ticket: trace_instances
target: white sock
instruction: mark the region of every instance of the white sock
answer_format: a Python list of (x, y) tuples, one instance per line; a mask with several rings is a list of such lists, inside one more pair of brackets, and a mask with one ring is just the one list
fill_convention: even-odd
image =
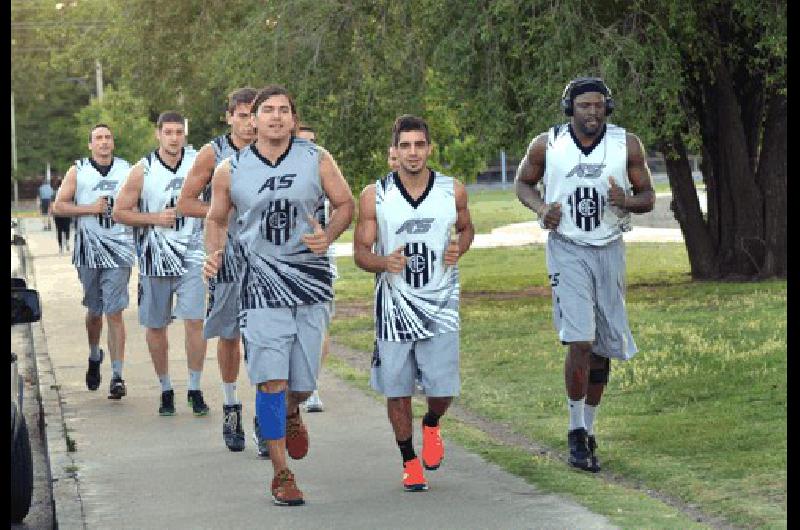
[(584, 406), (584, 420), (588, 435), (594, 435), (593, 426), (597, 408), (599, 406), (593, 406), (586, 404)]
[(200, 390), (200, 382), (202, 371), (197, 371), (189, 370), (189, 377), (188, 390)]
[(158, 376), (161, 386), (162, 393), (163, 392), (171, 390), (172, 390), (172, 386), (171, 381), (169, 374), (164, 374)]
[(570, 431), (580, 428), (585, 428), (584, 412), (585, 402), (585, 397), (578, 400), (572, 400), (568, 398), (569, 416), (570, 417), (569, 426)]
[(240, 403), (237, 394), (237, 382), (228, 383), (224, 381), (222, 385), (224, 396), (224, 405), (234, 405)]
[(116, 360), (112, 361), (112, 373), (114, 377), (117, 377), (122, 378), (122, 373), (124, 362), (125, 361), (119, 360)]

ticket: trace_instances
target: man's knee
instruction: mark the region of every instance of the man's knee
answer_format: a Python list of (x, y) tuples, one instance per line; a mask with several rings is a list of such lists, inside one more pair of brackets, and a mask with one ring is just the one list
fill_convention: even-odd
[(592, 352), (592, 342), (570, 342), (569, 345), (569, 352), (571, 355), (575, 355), (583, 357), (588, 357)]
[(106, 318), (109, 323), (112, 324), (118, 325), (123, 323), (122, 311), (120, 309), (120, 311), (106, 315)]
[(592, 352), (590, 358), (589, 383), (592, 384), (600, 384), (604, 385), (608, 383), (610, 371), (610, 358), (600, 356)]

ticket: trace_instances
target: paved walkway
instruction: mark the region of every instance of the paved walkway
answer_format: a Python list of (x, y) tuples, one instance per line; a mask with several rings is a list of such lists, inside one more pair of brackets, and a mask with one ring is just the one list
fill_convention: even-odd
[[(609, 521), (566, 499), (540, 492), (529, 484), (447, 441), (447, 462), (437, 471), (428, 473), (430, 492), (414, 494), (402, 492), (400, 461), (383, 405), (324, 371), (320, 384), (327, 412), (304, 416), (312, 436), (309, 457), (291, 464), (306, 495), (307, 505), (298, 509), (273, 506), (266, 490), (272, 474), (269, 462), (259, 459), (251, 440), (254, 394), (242, 369), (239, 392), (245, 408), (247, 447), (243, 453), (230, 453), (221, 440), (221, 392), (215, 341), (210, 341), (202, 385), (212, 410), (209, 416), (196, 419), (185, 404), (187, 373), (181, 325), (170, 326), (170, 370), (176, 391), (178, 415), (164, 418), (157, 415), (159, 388), (135, 312), (136, 279), (130, 282), (131, 307), (124, 313), (128, 336), (124, 376), (128, 386), (128, 396), (119, 402), (106, 399), (111, 363), (103, 363), (103, 381), (98, 392), (88, 392), (84, 382), (87, 354), (80, 285), (68, 255), (58, 255), (54, 232), (42, 232), (39, 220), (28, 220), (26, 237), (34, 260), (35, 282), (42, 298), (45, 341), (35, 344), (48, 372), (43, 395), (53, 476), (57, 481), (54, 494), (59, 528), (243, 528), (247, 527), (324, 528), (566, 528), (610, 528)], [(65, 450), (65, 435), (74, 445), (74, 452)]]

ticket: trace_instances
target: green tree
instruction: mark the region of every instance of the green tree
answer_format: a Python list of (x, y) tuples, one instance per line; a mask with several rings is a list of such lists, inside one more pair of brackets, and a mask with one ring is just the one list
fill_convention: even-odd
[(77, 140), (85, 146), (88, 139), (88, 131), (96, 124), (103, 123), (109, 126), (114, 134), (115, 146), (115, 155), (134, 164), (157, 145), (154, 134), (154, 124), (147, 119), (147, 105), (145, 101), (132, 95), (125, 89), (106, 89), (102, 102), (93, 97), (90, 104), (83, 108), (75, 115), (79, 126), (75, 130)]

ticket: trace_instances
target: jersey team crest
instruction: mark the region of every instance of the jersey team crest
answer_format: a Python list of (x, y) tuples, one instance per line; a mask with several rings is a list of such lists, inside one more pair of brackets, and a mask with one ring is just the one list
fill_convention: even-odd
[(405, 246), (405, 254), (407, 258), (405, 273), (405, 279), (407, 283), (413, 287), (418, 288), (426, 286), (429, 282), (434, 272), (434, 265), (436, 258), (436, 254), (423, 242), (421, 243), (407, 243)]
[(569, 197), (567, 202), (570, 207), (572, 218), (577, 226), (586, 232), (594, 230), (600, 225), (605, 207), (606, 200), (604, 196), (600, 195), (596, 189), (592, 187), (578, 187), (573, 194)]

